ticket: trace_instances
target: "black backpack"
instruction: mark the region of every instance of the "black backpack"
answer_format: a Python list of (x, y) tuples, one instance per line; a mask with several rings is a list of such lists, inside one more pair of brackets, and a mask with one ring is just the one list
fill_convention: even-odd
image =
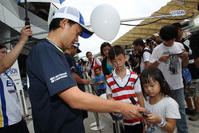
[(140, 55), (141, 55), (141, 59), (143, 56), (144, 52), (149, 52), (151, 55), (152, 53), (150, 49), (146, 49), (144, 48)]

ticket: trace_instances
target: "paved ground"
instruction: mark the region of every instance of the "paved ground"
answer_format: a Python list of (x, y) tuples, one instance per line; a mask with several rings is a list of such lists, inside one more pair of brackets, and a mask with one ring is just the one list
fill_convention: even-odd
[[(100, 123), (100, 126), (98, 126), (99, 127), (95, 129), (102, 129), (100, 130), (93, 130), (96, 126), (92, 126), (93, 123), (96, 122), (96, 112), (95, 114), (92, 112), (88, 112), (88, 118), (84, 119), (84, 125), (86, 133), (112, 133), (113, 131), (112, 119), (110, 115), (107, 113), (99, 113), (98, 115)], [(187, 121), (189, 129), (189, 133), (198, 133), (199, 131), (199, 120), (197, 121), (191, 121), (188, 119), (187, 120)], [(30, 133), (34, 133), (33, 123), (31, 118), (27, 118), (27, 121), (28, 127), (30, 131)], [(28, 109), (28, 111), (31, 115), (31, 107), (28, 95), (29, 94), (25, 93), (26, 101)], [(189, 119), (189, 115), (187, 115), (187, 119), (188, 117)], [(85, 89), (88, 90), (88, 88)], [(91, 92), (90, 90), (89, 92)]]
[[(93, 126), (89, 126), (94, 122), (96, 122), (96, 121), (94, 113), (90, 112), (88, 114), (88, 118), (85, 119), (84, 122), (85, 129), (86, 133), (112, 133), (113, 131), (112, 119), (110, 115), (107, 113), (102, 113), (98, 114), (99, 118), (99, 120), (102, 124), (100, 125), (103, 125), (104, 122), (106, 126), (101, 130), (92, 130), (90, 129), (94, 127)], [(199, 121), (191, 121), (187, 119), (187, 121), (189, 129), (189, 133), (198, 133), (199, 131)], [(33, 124), (33, 123), (31, 118), (27, 118), (27, 121), (28, 127), (30, 131), (30, 133), (34, 133)], [(29, 99), (30, 98), (26, 97), (26, 100), (29, 113), (31, 114), (31, 109)], [(187, 114), (187, 118), (189, 117)]]

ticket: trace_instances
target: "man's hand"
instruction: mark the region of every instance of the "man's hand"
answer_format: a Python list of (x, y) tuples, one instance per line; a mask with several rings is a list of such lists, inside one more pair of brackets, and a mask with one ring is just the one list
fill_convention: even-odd
[(183, 60), (184, 59), (188, 58), (189, 53), (185, 51), (181, 54), (176, 56)]
[(26, 42), (27, 40), (28, 42), (28, 37), (31, 36), (32, 38), (32, 30), (29, 28), (32, 26), (29, 25), (27, 25), (23, 27), (21, 31), (21, 37), (20, 41)]
[(171, 57), (168, 55), (162, 55), (159, 59), (159, 61), (164, 62), (165, 62)]
[(183, 66), (186, 67), (189, 63), (189, 55), (188, 51), (187, 53), (185, 49), (183, 49), (184, 51), (183, 53), (177, 56), (178, 57), (181, 59), (182, 59)]
[(122, 109), (121, 113), (126, 117), (130, 119), (135, 119), (142, 118), (142, 115), (139, 113), (140, 111), (146, 113), (146, 109), (141, 107), (139, 107), (129, 103), (123, 103), (121, 109)]
[(84, 85), (88, 85), (90, 82), (90, 80), (89, 79), (85, 79), (84, 80), (83, 79)]

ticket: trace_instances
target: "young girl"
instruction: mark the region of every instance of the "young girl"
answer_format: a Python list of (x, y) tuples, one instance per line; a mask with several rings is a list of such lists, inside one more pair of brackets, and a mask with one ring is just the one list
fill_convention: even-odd
[(150, 132), (157, 133), (174, 132), (176, 125), (176, 119), (180, 119), (179, 107), (176, 101), (175, 100), (171, 98), (171, 90), (162, 73), (158, 68), (154, 67), (149, 67), (143, 70), (140, 78), (141, 80), (141, 85), (144, 97), (145, 97), (145, 107), (147, 111), (148, 117), (144, 118), (147, 122), (147, 129), (146, 133), (152, 133)]

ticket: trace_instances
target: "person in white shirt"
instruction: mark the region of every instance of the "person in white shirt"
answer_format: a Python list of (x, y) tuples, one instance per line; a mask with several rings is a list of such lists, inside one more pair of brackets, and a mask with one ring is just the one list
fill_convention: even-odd
[(86, 66), (86, 70), (88, 73), (91, 79), (90, 83), (93, 89), (95, 89), (96, 93), (97, 91), (97, 85), (95, 83), (95, 75), (96, 77), (95, 71), (94, 71), (96, 67), (99, 67), (101, 70), (101, 61), (99, 59), (95, 58), (93, 58), (92, 54), (89, 50), (86, 54), (86, 56), (88, 59), (87, 65)]
[(172, 25), (168, 25), (161, 28), (160, 32), (159, 36), (160, 35), (163, 41), (164, 42), (154, 48), (151, 58), (150, 63), (151, 67), (152, 66), (158, 67), (162, 72), (166, 80), (171, 87), (174, 94), (174, 98), (179, 105), (180, 112), (181, 118), (180, 120), (177, 120), (177, 126), (178, 132), (183, 133), (188, 133), (188, 129), (186, 119), (185, 109), (184, 94), (184, 89), (182, 75), (182, 65), (187, 67), (189, 61), (188, 56), (188, 52), (187, 52), (182, 44), (178, 42), (174, 42), (178, 34), (178, 29), (174, 26)]
[(7, 74), (7, 70), (14, 64), (18, 57), (25, 44), (28, 40), (28, 36), (32, 36), (32, 30), (30, 29), (30, 25), (29, 25), (22, 27), (21, 34), (21, 39), (9, 53), (7, 53), (7, 47), (4, 46), (6, 45), (0, 44), (0, 133), (29, 133), (27, 126), (23, 118), (22, 117), (22, 111), (18, 97), (16, 88), (13, 81)]
[(138, 39), (135, 39), (133, 43), (134, 49), (140, 52), (141, 56), (140, 71), (141, 74), (142, 72), (145, 68), (149, 67), (149, 63), (151, 56), (151, 52), (149, 48), (144, 46), (146, 45), (145, 44), (141, 38), (136, 38)]

